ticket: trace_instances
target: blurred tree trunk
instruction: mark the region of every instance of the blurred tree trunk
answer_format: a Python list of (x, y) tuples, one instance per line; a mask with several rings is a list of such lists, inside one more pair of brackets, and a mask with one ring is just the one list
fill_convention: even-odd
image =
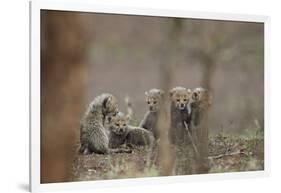
[[(209, 136), (208, 138), (209, 132), (209, 131), (208, 108), (207, 110), (206, 108), (206, 112), (204, 112), (202, 123), (200, 127), (199, 128), (198, 148), (199, 152), (199, 157), (196, 174), (197, 173), (208, 173), (209, 171), (208, 155), (209, 151), (208, 147), (209, 143)], [(203, 76), (201, 85), (205, 88), (210, 92), (212, 91), (212, 80), (214, 72), (216, 66), (215, 62), (216, 58), (216, 54), (212, 52), (212, 54), (207, 55), (205, 54), (203, 58), (204, 67), (203, 70)]]
[(208, 55), (204, 55), (203, 57), (202, 55), (202, 60), (203, 64), (201, 65), (203, 66), (202, 71), (202, 77), (201, 83), (202, 87), (203, 87), (209, 90), (212, 90), (211, 86), (213, 85), (211, 85), (214, 69), (215, 71), (215, 56)]
[(170, 56), (180, 56), (181, 48), (180, 43), (180, 39), (182, 31), (182, 20), (178, 18), (172, 18), (170, 26), (167, 31), (167, 41), (163, 42), (162, 48), (161, 63), (159, 71), (160, 71), (160, 77), (161, 87), (166, 93), (164, 100), (164, 108), (160, 109), (160, 114), (158, 122), (158, 127), (160, 130), (160, 145), (159, 143), (160, 148), (159, 152), (161, 171), (161, 175), (173, 175), (173, 171), (175, 162), (175, 152), (171, 148), (168, 135), (168, 131), (170, 128), (170, 108), (169, 95), (167, 94), (173, 85), (174, 79), (174, 70), (177, 66), (179, 62), (179, 57), (173, 58)]
[(41, 10), (41, 15), (41, 183), (58, 182), (68, 181), (71, 171), (76, 130), (79, 126), (80, 111), (83, 100), (83, 92), (84, 88), (83, 77), (85, 69), (82, 61), (85, 45), (85, 37), (82, 37), (82, 28), (79, 14), (71, 12)]
[[(195, 174), (196, 173), (208, 173), (209, 171), (209, 165), (208, 156), (209, 150), (208, 146), (209, 142), (209, 136), (208, 138), (209, 132), (208, 110), (207, 108), (204, 113), (203, 111), (202, 113), (200, 126), (196, 129), (197, 134), (193, 134), (197, 136), (198, 136), (197, 143), (196, 145), (198, 149), (199, 154), (196, 158)], [(206, 53), (207, 52), (202, 51), (199, 55), (202, 63), (202, 75), (201, 84), (200, 86), (206, 89), (210, 92), (211, 92), (212, 88), (212, 80), (216, 64), (215, 65), (216, 57), (215, 50), (211, 48), (211, 51)]]
[(209, 151), (208, 144), (209, 137), (208, 139), (209, 130), (208, 113), (208, 109), (206, 109), (206, 110), (202, 116), (201, 118), (202, 118), (200, 125), (196, 130), (198, 138), (197, 144), (196, 145), (198, 149), (199, 154), (196, 158), (196, 168), (195, 173), (203, 174), (209, 172), (209, 166), (208, 155)]

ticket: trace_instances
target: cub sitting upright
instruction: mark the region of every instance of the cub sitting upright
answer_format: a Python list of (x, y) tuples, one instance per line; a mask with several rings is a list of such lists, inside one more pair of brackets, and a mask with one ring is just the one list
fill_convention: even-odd
[(189, 103), (191, 95), (191, 90), (183, 87), (176, 87), (170, 90), (171, 109), (170, 107), (171, 117), (171, 126), (169, 132), (170, 143), (177, 145), (181, 145), (188, 141), (188, 135), (185, 124), (184, 123), (185, 121), (188, 125), (190, 121), (190, 114), (188, 108)]
[(199, 151), (199, 156), (197, 160), (197, 173), (207, 173), (209, 169), (209, 164), (206, 158), (207, 158), (208, 154), (208, 110), (211, 104), (211, 102), (212, 98), (207, 89), (201, 88), (195, 88), (193, 91), (192, 95), (191, 110), (191, 115), (190, 128), (192, 132), (192, 137), (194, 140)]
[(80, 141), (81, 145), (79, 151), (79, 152), (84, 154), (95, 153), (107, 154), (113, 152), (122, 152), (122, 150), (114, 150), (109, 148), (109, 140), (108, 136), (104, 127), (105, 118), (113, 116), (118, 112), (118, 107), (116, 98), (113, 95), (105, 93), (98, 96), (91, 102), (82, 119), (80, 125)]
[(145, 92), (146, 97), (146, 101), (148, 105), (149, 108), (139, 126), (140, 127), (152, 132), (154, 137), (157, 139), (159, 138), (159, 133), (157, 127), (157, 123), (159, 114), (158, 113), (163, 101), (164, 91), (163, 91), (159, 89), (152, 89), (147, 92)]
[(206, 127), (202, 125), (207, 121), (207, 111), (211, 104), (211, 97), (207, 89), (206, 89), (199, 87), (200, 88), (195, 88), (192, 93), (191, 110), (191, 116), (190, 127), (191, 131), (195, 131), (195, 129), (197, 134), (196, 138), (198, 138), (196, 140), (203, 138), (205, 139), (203, 140), (208, 140), (208, 132), (206, 128), (206, 131), (201, 130), (202, 128), (200, 127)]
[(109, 129), (110, 131), (110, 136), (109, 141), (110, 147), (114, 148), (118, 147), (123, 144), (135, 146), (141, 146), (152, 147), (154, 143), (154, 139), (153, 134), (149, 131), (145, 129), (128, 125), (129, 118), (125, 115), (123, 113), (119, 112), (116, 116), (112, 118)]

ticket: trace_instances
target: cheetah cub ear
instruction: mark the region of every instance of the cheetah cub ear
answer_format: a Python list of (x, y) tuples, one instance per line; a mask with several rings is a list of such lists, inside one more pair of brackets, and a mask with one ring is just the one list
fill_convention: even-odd
[(189, 94), (190, 97), (192, 94), (192, 90), (190, 89), (186, 89), (188, 94)]
[(174, 88), (170, 90), (169, 93), (170, 97), (172, 98), (176, 90), (175, 88)]
[(130, 121), (131, 117), (128, 113), (125, 118), (125, 121), (128, 122)]
[(161, 90), (160, 88), (158, 92), (161, 97), (163, 97), (165, 93), (163, 90)]
[(146, 90), (145, 93), (145, 98), (147, 102), (149, 99), (149, 94)]

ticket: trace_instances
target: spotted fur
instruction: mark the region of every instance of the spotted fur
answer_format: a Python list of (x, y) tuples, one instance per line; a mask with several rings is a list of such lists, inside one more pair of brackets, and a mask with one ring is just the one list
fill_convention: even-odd
[(159, 89), (152, 89), (147, 92), (145, 92), (147, 105), (148, 105), (148, 110), (145, 115), (143, 119), (140, 123), (139, 127), (142, 128), (143, 128), (153, 133), (153, 135), (157, 140), (159, 137), (159, 133), (157, 127), (157, 123), (159, 115), (158, 113), (163, 101), (164, 91), (163, 91)]
[(191, 90), (183, 87), (176, 87), (170, 90), (170, 98), (171, 106), (170, 110), (171, 116), (171, 124), (169, 132), (170, 143), (177, 145), (181, 145), (187, 142), (188, 142), (188, 136), (186, 128), (184, 123), (185, 121), (188, 125), (190, 121), (190, 119), (189, 104), (191, 96)]
[(109, 148), (109, 140), (108, 135), (104, 126), (105, 121), (107, 117), (111, 117), (117, 114), (118, 110), (117, 99), (111, 94), (106, 93), (98, 96), (90, 103), (81, 121), (80, 128), (80, 141), (81, 145), (79, 151), (81, 153), (86, 154), (93, 153), (107, 154), (111, 152), (115, 152), (116, 151)]
[(110, 125), (110, 146), (113, 147), (118, 147), (124, 144), (134, 146), (142, 146), (151, 147), (154, 143), (154, 139), (153, 134), (149, 131), (145, 129), (139, 127), (135, 127), (128, 125), (129, 118), (122, 113), (120, 111), (112, 120)]

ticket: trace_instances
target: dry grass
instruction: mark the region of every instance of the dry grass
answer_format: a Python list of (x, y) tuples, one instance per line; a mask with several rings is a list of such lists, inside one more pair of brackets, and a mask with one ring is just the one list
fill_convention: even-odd
[[(149, 177), (160, 176), (161, 172), (157, 147), (151, 154), (142, 148), (133, 150), (133, 152), (129, 154), (124, 153), (120, 154), (104, 155), (93, 154), (91, 155), (76, 155), (73, 167), (73, 177), (70, 181), (98, 180), (113, 179), (135, 178), (140, 177)], [(239, 136), (226, 134), (222, 132), (209, 138), (209, 159), (210, 169), (209, 173), (231, 172), (248, 171), (252, 171), (263, 170), (264, 166), (264, 154), (263, 143), (264, 145), (263, 132), (260, 130), (253, 130), (252, 131)], [(190, 147), (178, 149), (171, 147), (172, 153), (177, 156), (174, 166), (173, 175), (186, 175), (195, 173), (196, 163), (194, 159), (194, 154), (190, 151)]]

